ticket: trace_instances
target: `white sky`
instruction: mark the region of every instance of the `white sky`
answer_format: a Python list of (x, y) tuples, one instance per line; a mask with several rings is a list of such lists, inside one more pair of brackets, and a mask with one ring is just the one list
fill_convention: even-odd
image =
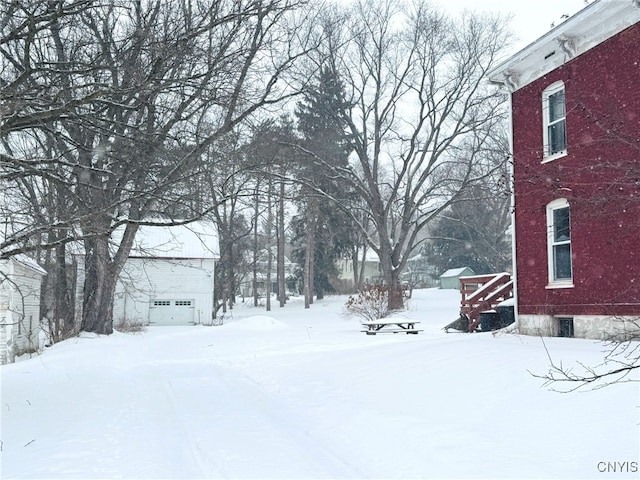
[(501, 12), (507, 14), (512, 14), (511, 26), (515, 39), (510, 53), (514, 53), (524, 47), (549, 31), (553, 22), (556, 26), (562, 22), (562, 14), (572, 15), (586, 6), (585, 0), (434, 0), (434, 3), (452, 12), (466, 9), (474, 11)]

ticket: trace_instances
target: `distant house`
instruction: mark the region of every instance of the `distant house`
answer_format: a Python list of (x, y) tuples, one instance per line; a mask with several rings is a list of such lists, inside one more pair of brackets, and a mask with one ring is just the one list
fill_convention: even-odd
[(364, 262), (360, 253), (358, 263), (358, 271), (354, 276), (354, 261), (350, 258), (343, 258), (339, 260), (337, 264), (338, 268), (338, 279), (346, 286), (350, 288), (354, 287), (356, 275), (361, 278), (363, 284), (373, 284), (382, 282), (380, 260), (376, 252), (369, 248), (365, 251)]
[(13, 362), (16, 355), (36, 351), (39, 343), (40, 324), (39, 319), (41, 286), (42, 278), (47, 272), (27, 255), (19, 254), (8, 259), (0, 260), (0, 364)]
[(460, 278), (462, 277), (475, 275), (475, 272), (471, 268), (467, 267), (462, 267), (458, 268), (450, 269), (441, 274), (439, 278), (440, 282), (440, 289), (460, 289)]
[(429, 258), (423, 254), (418, 254), (409, 258), (405, 268), (401, 276), (401, 281), (410, 285), (415, 288), (424, 288), (437, 286), (437, 279), (436, 268), (429, 262)]
[[(435, 286), (436, 282), (436, 273), (435, 269), (429, 262), (428, 257), (422, 254), (418, 254), (409, 258), (399, 280), (404, 284), (407, 284), (414, 288), (422, 288)], [(362, 279), (362, 284), (367, 285), (372, 285), (384, 283), (380, 261), (376, 252), (368, 247), (364, 254), (364, 262), (362, 259), (362, 252), (358, 254), (357, 276)], [(355, 280), (353, 259), (349, 258), (342, 258), (337, 262), (338, 274), (338, 279), (341, 283), (342, 290), (347, 291), (353, 291)]]
[(637, 325), (640, 318), (640, 64), (640, 5), (639, 1), (597, 0), (495, 68), (488, 76), (491, 81), (509, 89), (511, 102), (514, 191), (514, 265), (517, 324), (522, 333), (607, 339)]
[[(146, 325), (193, 325), (198, 324), (211, 325), (213, 320), (215, 263), (219, 257), (217, 232), (213, 224), (201, 222), (178, 226), (141, 226), (136, 235), (134, 245), (119, 277), (116, 290), (113, 314), (115, 329), (121, 322)], [(82, 258), (79, 258), (79, 278), (77, 285), (80, 290), (84, 284)], [(79, 291), (75, 298), (83, 299)]]

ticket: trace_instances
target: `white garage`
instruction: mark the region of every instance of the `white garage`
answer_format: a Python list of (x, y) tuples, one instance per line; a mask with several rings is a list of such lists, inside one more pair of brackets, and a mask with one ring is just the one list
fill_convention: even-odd
[(213, 320), (215, 263), (219, 257), (217, 231), (212, 223), (198, 222), (189, 225), (168, 227), (144, 226), (138, 231), (134, 246), (118, 280), (114, 305), (114, 326), (117, 330), (119, 324), (131, 323), (155, 326), (185, 325), (211, 325)]

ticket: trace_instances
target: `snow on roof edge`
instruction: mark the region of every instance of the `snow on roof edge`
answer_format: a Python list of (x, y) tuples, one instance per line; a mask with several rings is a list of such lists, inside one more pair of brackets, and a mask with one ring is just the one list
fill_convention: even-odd
[(442, 274), (441, 273), (440, 278), (444, 277), (445, 278), (455, 277), (462, 273), (466, 270), (468, 269), (474, 271), (469, 267), (459, 267), (457, 268), (449, 269)]
[(28, 268), (42, 275), (47, 275), (47, 271), (36, 262), (36, 260), (23, 253), (20, 253), (8, 258), (14, 261), (15, 261)]

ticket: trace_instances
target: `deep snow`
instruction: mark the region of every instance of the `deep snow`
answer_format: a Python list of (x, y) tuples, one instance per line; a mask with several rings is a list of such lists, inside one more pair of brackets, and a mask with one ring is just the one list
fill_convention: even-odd
[[(528, 372), (545, 373), (549, 365), (542, 339), (511, 334), (446, 334), (440, 329), (455, 318), (460, 300), (457, 291), (417, 290), (405, 316), (422, 322), (420, 335), (393, 334), (370, 336), (361, 333), (358, 320), (340, 315), (347, 297), (330, 297), (305, 310), (300, 300), (270, 311), (240, 306), (218, 327), (152, 327), (140, 334), (86, 335), (47, 348), (43, 355), (2, 367), (1, 478), (107, 478), (361, 478), (640, 478), (640, 396), (637, 382), (581, 393), (562, 394), (551, 391)], [(572, 367), (576, 361), (599, 364), (604, 346), (589, 340), (551, 338), (544, 341), (554, 359)]]

